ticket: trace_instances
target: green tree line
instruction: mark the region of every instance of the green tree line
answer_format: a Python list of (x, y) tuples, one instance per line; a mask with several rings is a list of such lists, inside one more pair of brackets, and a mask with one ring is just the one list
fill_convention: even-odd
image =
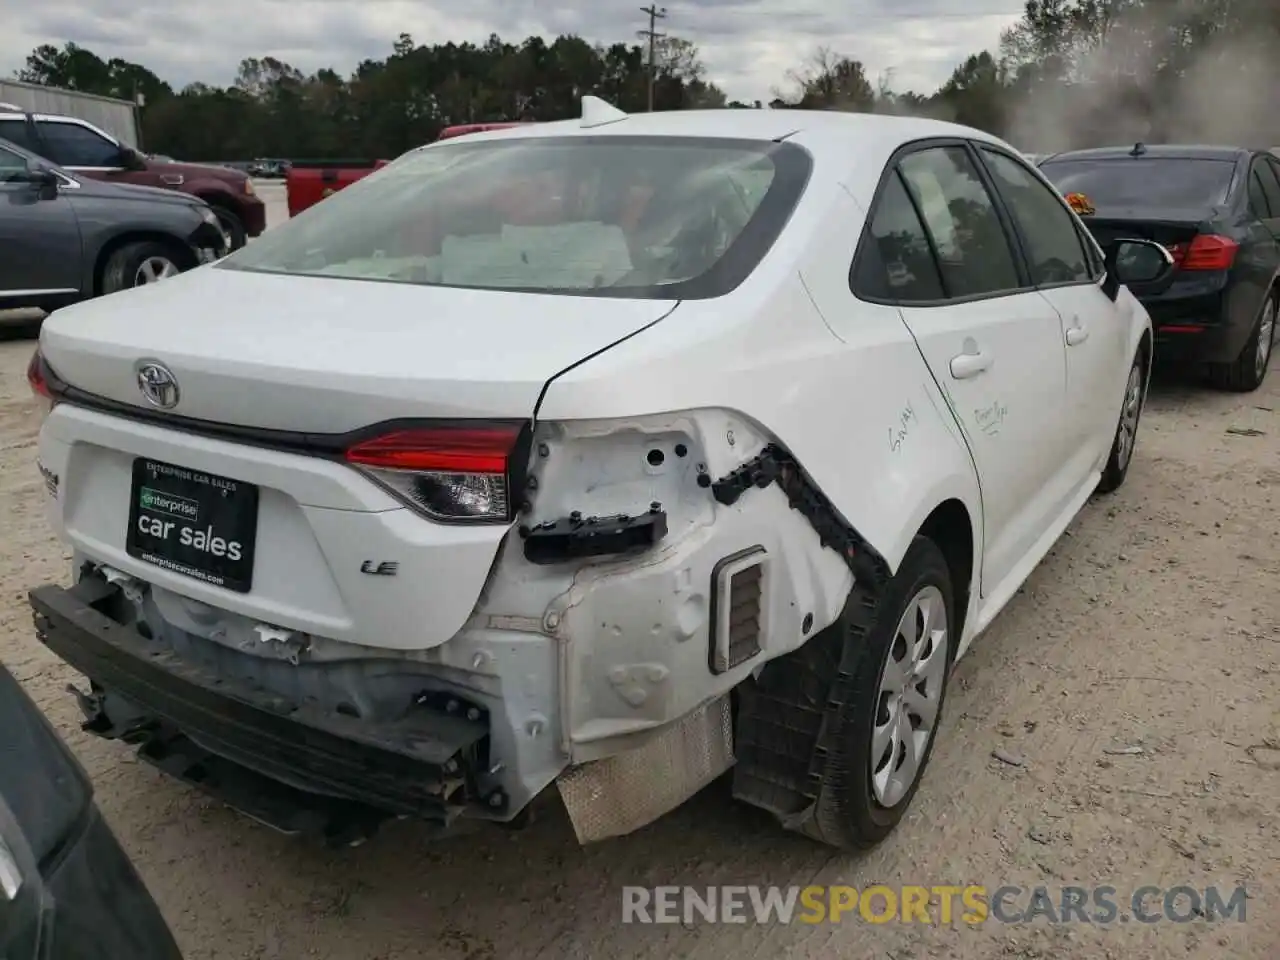
[[(1044, 151), (1115, 142), (1179, 140), (1280, 143), (1280, 119), (1271, 101), (1280, 84), (1280, 4), (1251, 0), (1027, 0), (1021, 19), (1002, 34), (997, 49), (972, 53), (935, 92), (895, 91), (891, 76), (870, 77), (857, 56), (822, 48), (785, 77), (768, 106), (924, 115), (971, 125), (1004, 136), (1027, 151)], [(387, 59), (362, 61), (348, 77), (326, 68), (309, 75), (271, 56), (243, 60), (234, 83), (223, 88), (196, 82), (178, 90), (142, 64), (101, 57), (75, 44), (36, 47), (17, 77), (29, 82), (130, 99), (142, 94), (141, 129), (147, 150), (192, 159), (388, 157), (433, 139), (445, 125), (481, 121), (562, 119), (576, 115), (582, 94), (595, 94), (630, 112), (646, 109), (650, 76), (645, 48), (634, 44), (596, 45), (578, 36), (530, 37), (516, 44), (492, 35), (486, 43), (418, 44), (408, 33), (398, 36)], [(657, 110), (712, 107), (761, 108), (767, 104), (733, 101), (711, 81), (696, 44), (670, 35), (659, 41), (653, 78)]]

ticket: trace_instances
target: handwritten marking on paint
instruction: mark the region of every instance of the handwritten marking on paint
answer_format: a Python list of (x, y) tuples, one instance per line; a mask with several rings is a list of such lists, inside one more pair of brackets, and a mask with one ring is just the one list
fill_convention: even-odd
[(976, 426), (985, 434), (989, 436), (997, 436), (1007, 416), (1008, 407), (999, 401), (995, 401), (986, 408), (974, 410), (974, 421)]
[(912, 406), (909, 402), (899, 415), (897, 426), (889, 427), (889, 442), (890, 450), (895, 453), (899, 451), (912, 428), (919, 421)]

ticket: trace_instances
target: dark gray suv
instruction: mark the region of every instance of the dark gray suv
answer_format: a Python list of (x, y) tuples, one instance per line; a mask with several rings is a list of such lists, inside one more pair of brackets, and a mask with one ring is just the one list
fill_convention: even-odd
[(204, 201), (175, 191), (131, 185), (119, 185), (80, 178), (6, 140), (0, 139), (0, 309), (36, 308), (46, 311), (83, 299), (151, 283), (221, 257), (228, 250), (228, 238), (211, 208)]

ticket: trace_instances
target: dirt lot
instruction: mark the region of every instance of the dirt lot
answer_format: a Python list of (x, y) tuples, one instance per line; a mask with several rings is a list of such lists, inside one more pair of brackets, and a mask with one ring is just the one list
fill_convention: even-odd
[[(1165, 385), (1153, 393), (1128, 483), (1116, 496), (1091, 504), (959, 669), (933, 764), (907, 823), (885, 846), (865, 858), (838, 855), (781, 833), (751, 811), (730, 806), (721, 784), (637, 836), (580, 850), (558, 810), (523, 833), (484, 832), (433, 845), (414, 824), (397, 824), (364, 848), (333, 854), (280, 838), (132, 761), (127, 750), (82, 735), (65, 684), (76, 678), (33, 640), (25, 588), (67, 574), (63, 553), (47, 532), (33, 459), (37, 421), (22, 378), (30, 342), (0, 343), (0, 496), (9, 507), (0, 530), (0, 653), (71, 742), (97, 783), (101, 805), (158, 898), (188, 957), (497, 960), (501, 958), (894, 958), (1273, 958), (1280, 954), (1280, 818), (1280, 715), (1275, 691), (1280, 669), (1280, 372), (1256, 395), (1242, 398)], [(973, 928), (865, 924), (856, 919), (834, 926), (639, 926), (620, 923), (623, 884), (821, 884), (1112, 884), (1122, 902), (1140, 885), (1248, 885), (1247, 922), (1013, 926), (992, 922)]]

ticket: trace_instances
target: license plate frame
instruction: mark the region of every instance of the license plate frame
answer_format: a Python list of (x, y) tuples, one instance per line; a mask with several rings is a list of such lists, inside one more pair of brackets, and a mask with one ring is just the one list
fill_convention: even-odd
[(140, 456), (133, 461), (126, 546), (127, 555), (151, 565), (239, 593), (251, 592), (253, 581), (260, 494), (258, 485)]

